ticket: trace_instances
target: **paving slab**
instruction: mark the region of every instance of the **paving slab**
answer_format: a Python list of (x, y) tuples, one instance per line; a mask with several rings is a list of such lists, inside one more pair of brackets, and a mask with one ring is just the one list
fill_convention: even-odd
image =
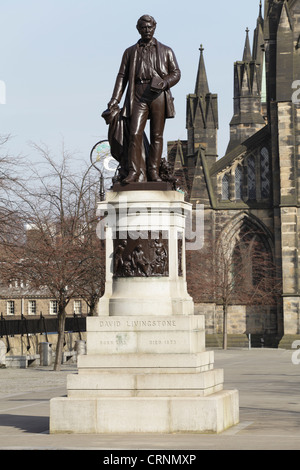
[(94, 450), (101, 451), (101, 459), (122, 452), (144, 451), (146, 456), (161, 452), (188, 452), (204, 450), (300, 450), (300, 365), (295, 360), (295, 351), (268, 349), (249, 349), (215, 350), (215, 367), (224, 369), (225, 382), (224, 386), (227, 390), (238, 389), (240, 397), (240, 420), (239, 424), (218, 435), (208, 434), (101, 434), (93, 435), (61, 434), (55, 435), (49, 434), (49, 402), (51, 398), (66, 395), (67, 374), (76, 373), (76, 364), (63, 365), (60, 372), (53, 371), (51, 367), (35, 367), (24, 369), (0, 369), (0, 450), (73, 450)]

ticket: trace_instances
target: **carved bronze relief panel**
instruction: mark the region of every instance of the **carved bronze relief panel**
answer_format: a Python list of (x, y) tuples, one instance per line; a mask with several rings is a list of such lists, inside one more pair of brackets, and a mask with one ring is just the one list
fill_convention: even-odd
[(157, 233), (158, 237), (154, 239), (150, 236), (154, 234), (149, 230), (147, 239), (146, 237), (135, 239), (128, 237), (125, 239), (120, 239), (118, 238), (114, 240), (113, 267), (113, 273), (114, 277), (167, 277), (169, 274), (169, 264), (168, 255), (169, 253), (168, 240), (162, 237), (162, 232)]

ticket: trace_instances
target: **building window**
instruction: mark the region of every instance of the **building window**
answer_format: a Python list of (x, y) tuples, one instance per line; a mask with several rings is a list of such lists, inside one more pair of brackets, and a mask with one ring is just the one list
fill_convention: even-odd
[(265, 236), (250, 230), (246, 225), (240, 230), (238, 242), (237, 241), (232, 254), (232, 283), (240, 291), (236, 293), (242, 298), (250, 292), (255, 296), (257, 301), (264, 301), (265, 294), (273, 287), (273, 275), (275, 274), (272, 254)]
[(229, 198), (229, 189), (230, 177), (228, 173), (227, 173), (223, 176), (222, 181), (222, 200), (228, 200)]
[(81, 300), (74, 300), (74, 313), (77, 315), (81, 315), (82, 313), (82, 304)]
[(58, 313), (58, 302), (55, 300), (51, 300), (50, 303), (50, 315), (57, 315)]
[(260, 156), (261, 186), (261, 198), (264, 199), (269, 198), (270, 194), (270, 170), (269, 153), (266, 147), (261, 148)]
[(255, 160), (254, 156), (250, 156), (248, 159), (248, 199), (253, 200), (257, 199), (256, 198), (256, 177)]
[(15, 313), (15, 302), (13, 301), (7, 301), (7, 315), (14, 315)]
[(241, 165), (239, 165), (236, 167), (235, 174), (235, 195), (236, 199), (241, 200), (243, 195), (243, 170)]
[(36, 305), (36, 301), (34, 300), (29, 300), (28, 303), (28, 315), (36, 315), (36, 310), (37, 312)]

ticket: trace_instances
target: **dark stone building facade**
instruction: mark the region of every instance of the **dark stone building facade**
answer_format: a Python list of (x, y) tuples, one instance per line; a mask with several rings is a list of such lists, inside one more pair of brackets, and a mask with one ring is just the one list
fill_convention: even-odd
[[(168, 142), (168, 158), (179, 181), (179, 186), (185, 191), (187, 200), (196, 208), (196, 204), (204, 204), (204, 223), (205, 243), (215, 248), (219, 243), (230, 245), (233, 256), (236, 239), (246, 230), (259, 234), (262, 245), (276, 265), (276, 276), (281, 279), (282, 291), (276, 305), (247, 305), (230, 303), (228, 319), (228, 334), (239, 336), (242, 344), (249, 334), (264, 340), (266, 345), (291, 345), (291, 341), (300, 333), (300, 279), (299, 266), (300, 179), (300, 60), (300, 0), (266, 0), (263, 6), (261, 2), (251, 48), (248, 29), (242, 59), (234, 63), (234, 98), (233, 115), (230, 125), (230, 140), (224, 157), (217, 156), (218, 108), (218, 96), (210, 92), (205, 68), (203, 49), (201, 45), (199, 66), (194, 93), (187, 95), (186, 119), (187, 141)], [(204, 297), (196, 275), (201, 268), (201, 249), (199, 253), (187, 252), (187, 273), (189, 290), (194, 299), (196, 310), (205, 313), (207, 331), (212, 337), (222, 332), (222, 310), (219, 304)]]

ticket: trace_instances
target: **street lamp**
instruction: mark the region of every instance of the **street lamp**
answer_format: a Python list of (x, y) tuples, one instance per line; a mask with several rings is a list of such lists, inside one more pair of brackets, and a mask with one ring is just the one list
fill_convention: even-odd
[(100, 192), (99, 190), (100, 201), (104, 201), (105, 198), (104, 179), (103, 173), (104, 169), (104, 161), (105, 153), (109, 148), (109, 144), (108, 140), (101, 140), (95, 144), (90, 153), (90, 157), (91, 163), (96, 170), (98, 170), (100, 174)]
[(93, 166), (99, 171), (100, 175), (100, 190), (99, 195), (102, 202), (105, 198), (105, 178), (112, 179), (113, 175), (104, 176), (105, 172), (107, 174), (114, 172), (114, 175), (118, 165), (118, 162), (111, 156), (110, 149), (109, 140), (101, 140), (95, 144), (91, 150), (90, 155), (90, 160)]

